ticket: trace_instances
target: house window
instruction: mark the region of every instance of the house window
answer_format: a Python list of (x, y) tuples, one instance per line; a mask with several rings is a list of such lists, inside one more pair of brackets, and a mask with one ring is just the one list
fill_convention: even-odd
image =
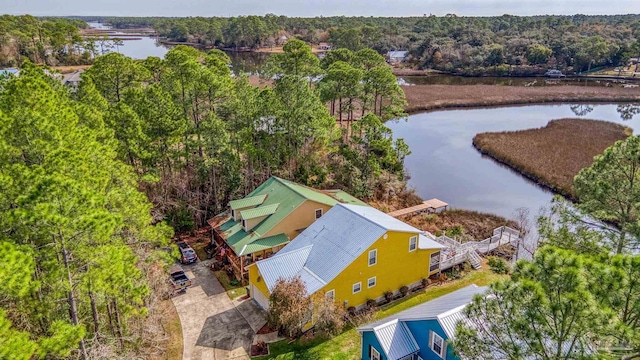
[(233, 208), (231, 211), (231, 215), (234, 220), (236, 219), (235, 211)]
[(445, 346), (444, 339), (436, 333), (432, 331), (431, 330), (430, 343), (430, 347), (436, 354), (442, 358), (444, 357), (444, 348)]
[(375, 276), (370, 278), (369, 277), (367, 284), (368, 284), (368, 288), (371, 288), (375, 286), (376, 284), (376, 280), (377, 280)]
[(440, 252), (438, 251), (439, 252), (432, 253), (430, 257), (430, 262), (429, 271), (430, 273), (435, 271), (439, 270), (440, 266), (439, 264), (440, 262)]
[(417, 236), (413, 236), (410, 238), (409, 245), (409, 252), (415, 251), (417, 247)]
[(369, 252), (368, 261), (368, 265), (371, 266), (376, 264), (377, 262), (377, 250), (375, 249), (370, 251)]
[(381, 360), (381, 356), (379, 351), (377, 351), (374, 347), (370, 345), (369, 350), (369, 356), (371, 360)]
[(248, 231), (246, 221), (244, 218), (242, 221), (242, 226), (245, 231)]
[(355, 294), (360, 292), (361, 290), (361, 282), (360, 282), (353, 284), (352, 289), (352, 293)]
[(333, 289), (329, 291), (328, 290), (325, 294), (325, 297), (329, 299), (334, 299), (335, 297), (335, 290)]
[(323, 209), (316, 209), (315, 212), (315, 219), (319, 219), (323, 214)]

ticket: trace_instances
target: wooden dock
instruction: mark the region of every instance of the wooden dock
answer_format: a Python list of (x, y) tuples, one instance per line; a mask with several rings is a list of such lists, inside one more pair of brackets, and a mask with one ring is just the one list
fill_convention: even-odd
[(425, 201), (418, 205), (390, 212), (387, 214), (396, 218), (426, 212), (436, 212), (440, 210), (446, 210), (448, 204), (436, 198)]

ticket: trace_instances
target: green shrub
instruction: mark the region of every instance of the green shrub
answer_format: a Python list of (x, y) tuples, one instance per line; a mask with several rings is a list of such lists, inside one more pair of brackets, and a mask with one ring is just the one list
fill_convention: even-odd
[(493, 256), (488, 258), (488, 264), (491, 270), (496, 273), (499, 274), (507, 274), (511, 271), (510, 266), (507, 262), (507, 261), (503, 259), (498, 257)]

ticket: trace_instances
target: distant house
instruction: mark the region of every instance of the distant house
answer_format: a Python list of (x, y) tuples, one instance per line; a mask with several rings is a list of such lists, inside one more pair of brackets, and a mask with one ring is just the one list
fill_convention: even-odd
[(400, 63), (405, 61), (408, 55), (408, 51), (389, 51), (386, 56), (389, 63), (392, 64)]
[(63, 83), (68, 86), (77, 87), (82, 79), (81, 80), (81, 75), (84, 71), (83, 68), (72, 73), (63, 75)]
[[(332, 299), (341, 306), (357, 308), (363, 307), (369, 299), (376, 301), (383, 301), (387, 292), (398, 294), (404, 285), (409, 289), (421, 284), (422, 280), (439, 272), (440, 250), (444, 247), (425, 235), (418, 229), (369, 206), (349, 204), (337, 204), (323, 216), (312, 224), (273, 257), (259, 261), (249, 267), (250, 295), (264, 309), (269, 309), (269, 297), (279, 279), (301, 278), (306, 287), (307, 294), (321, 294)], [(312, 326), (317, 318), (313, 313), (305, 328)]]
[(488, 288), (471, 285), (433, 300), (410, 308), (397, 314), (358, 328), (362, 338), (361, 359), (366, 360), (416, 360), (420, 359), (429, 360), (459, 360), (447, 343), (455, 337), (456, 327), (459, 321), (464, 320), (464, 309), (472, 300), (475, 295), (484, 293)]
[(216, 243), (219, 252), (223, 253), (233, 268), (237, 278), (243, 280), (247, 272), (246, 267), (256, 261), (270, 257), (276, 253), (316, 220), (320, 218), (338, 203), (366, 204), (342, 190), (318, 190), (276, 177), (271, 177), (252, 192), (244, 198), (230, 201), (228, 210), (209, 220), (209, 224), (212, 228), (212, 242)]
[(321, 50), (331, 50), (332, 48), (329, 44), (325, 42), (321, 42), (320, 44), (319, 42), (318, 48)]

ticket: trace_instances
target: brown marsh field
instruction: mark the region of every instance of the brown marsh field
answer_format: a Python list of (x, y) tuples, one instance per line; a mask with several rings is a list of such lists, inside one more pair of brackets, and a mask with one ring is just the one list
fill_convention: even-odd
[(546, 126), (542, 128), (508, 132), (482, 133), (475, 136), (472, 143), (480, 152), (493, 158), (498, 161), (507, 165), (538, 183), (574, 200), (573, 180), (580, 170), (591, 165), (594, 157), (619, 140), (623, 140), (631, 135), (631, 129), (618, 124), (604, 121), (575, 119), (551, 120)]
[(408, 113), (453, 108), (516, 105), (554, 103), (573, 103), (578, 102), (601, 103), (611, 103), (640, 101), (640, 87), (634, 88), (618, 88), (587, 86), (522, 87), (487, 85), (414, 85), (410, 86), (402, 86), (405, 93), (408, 104), (405, 109)]

